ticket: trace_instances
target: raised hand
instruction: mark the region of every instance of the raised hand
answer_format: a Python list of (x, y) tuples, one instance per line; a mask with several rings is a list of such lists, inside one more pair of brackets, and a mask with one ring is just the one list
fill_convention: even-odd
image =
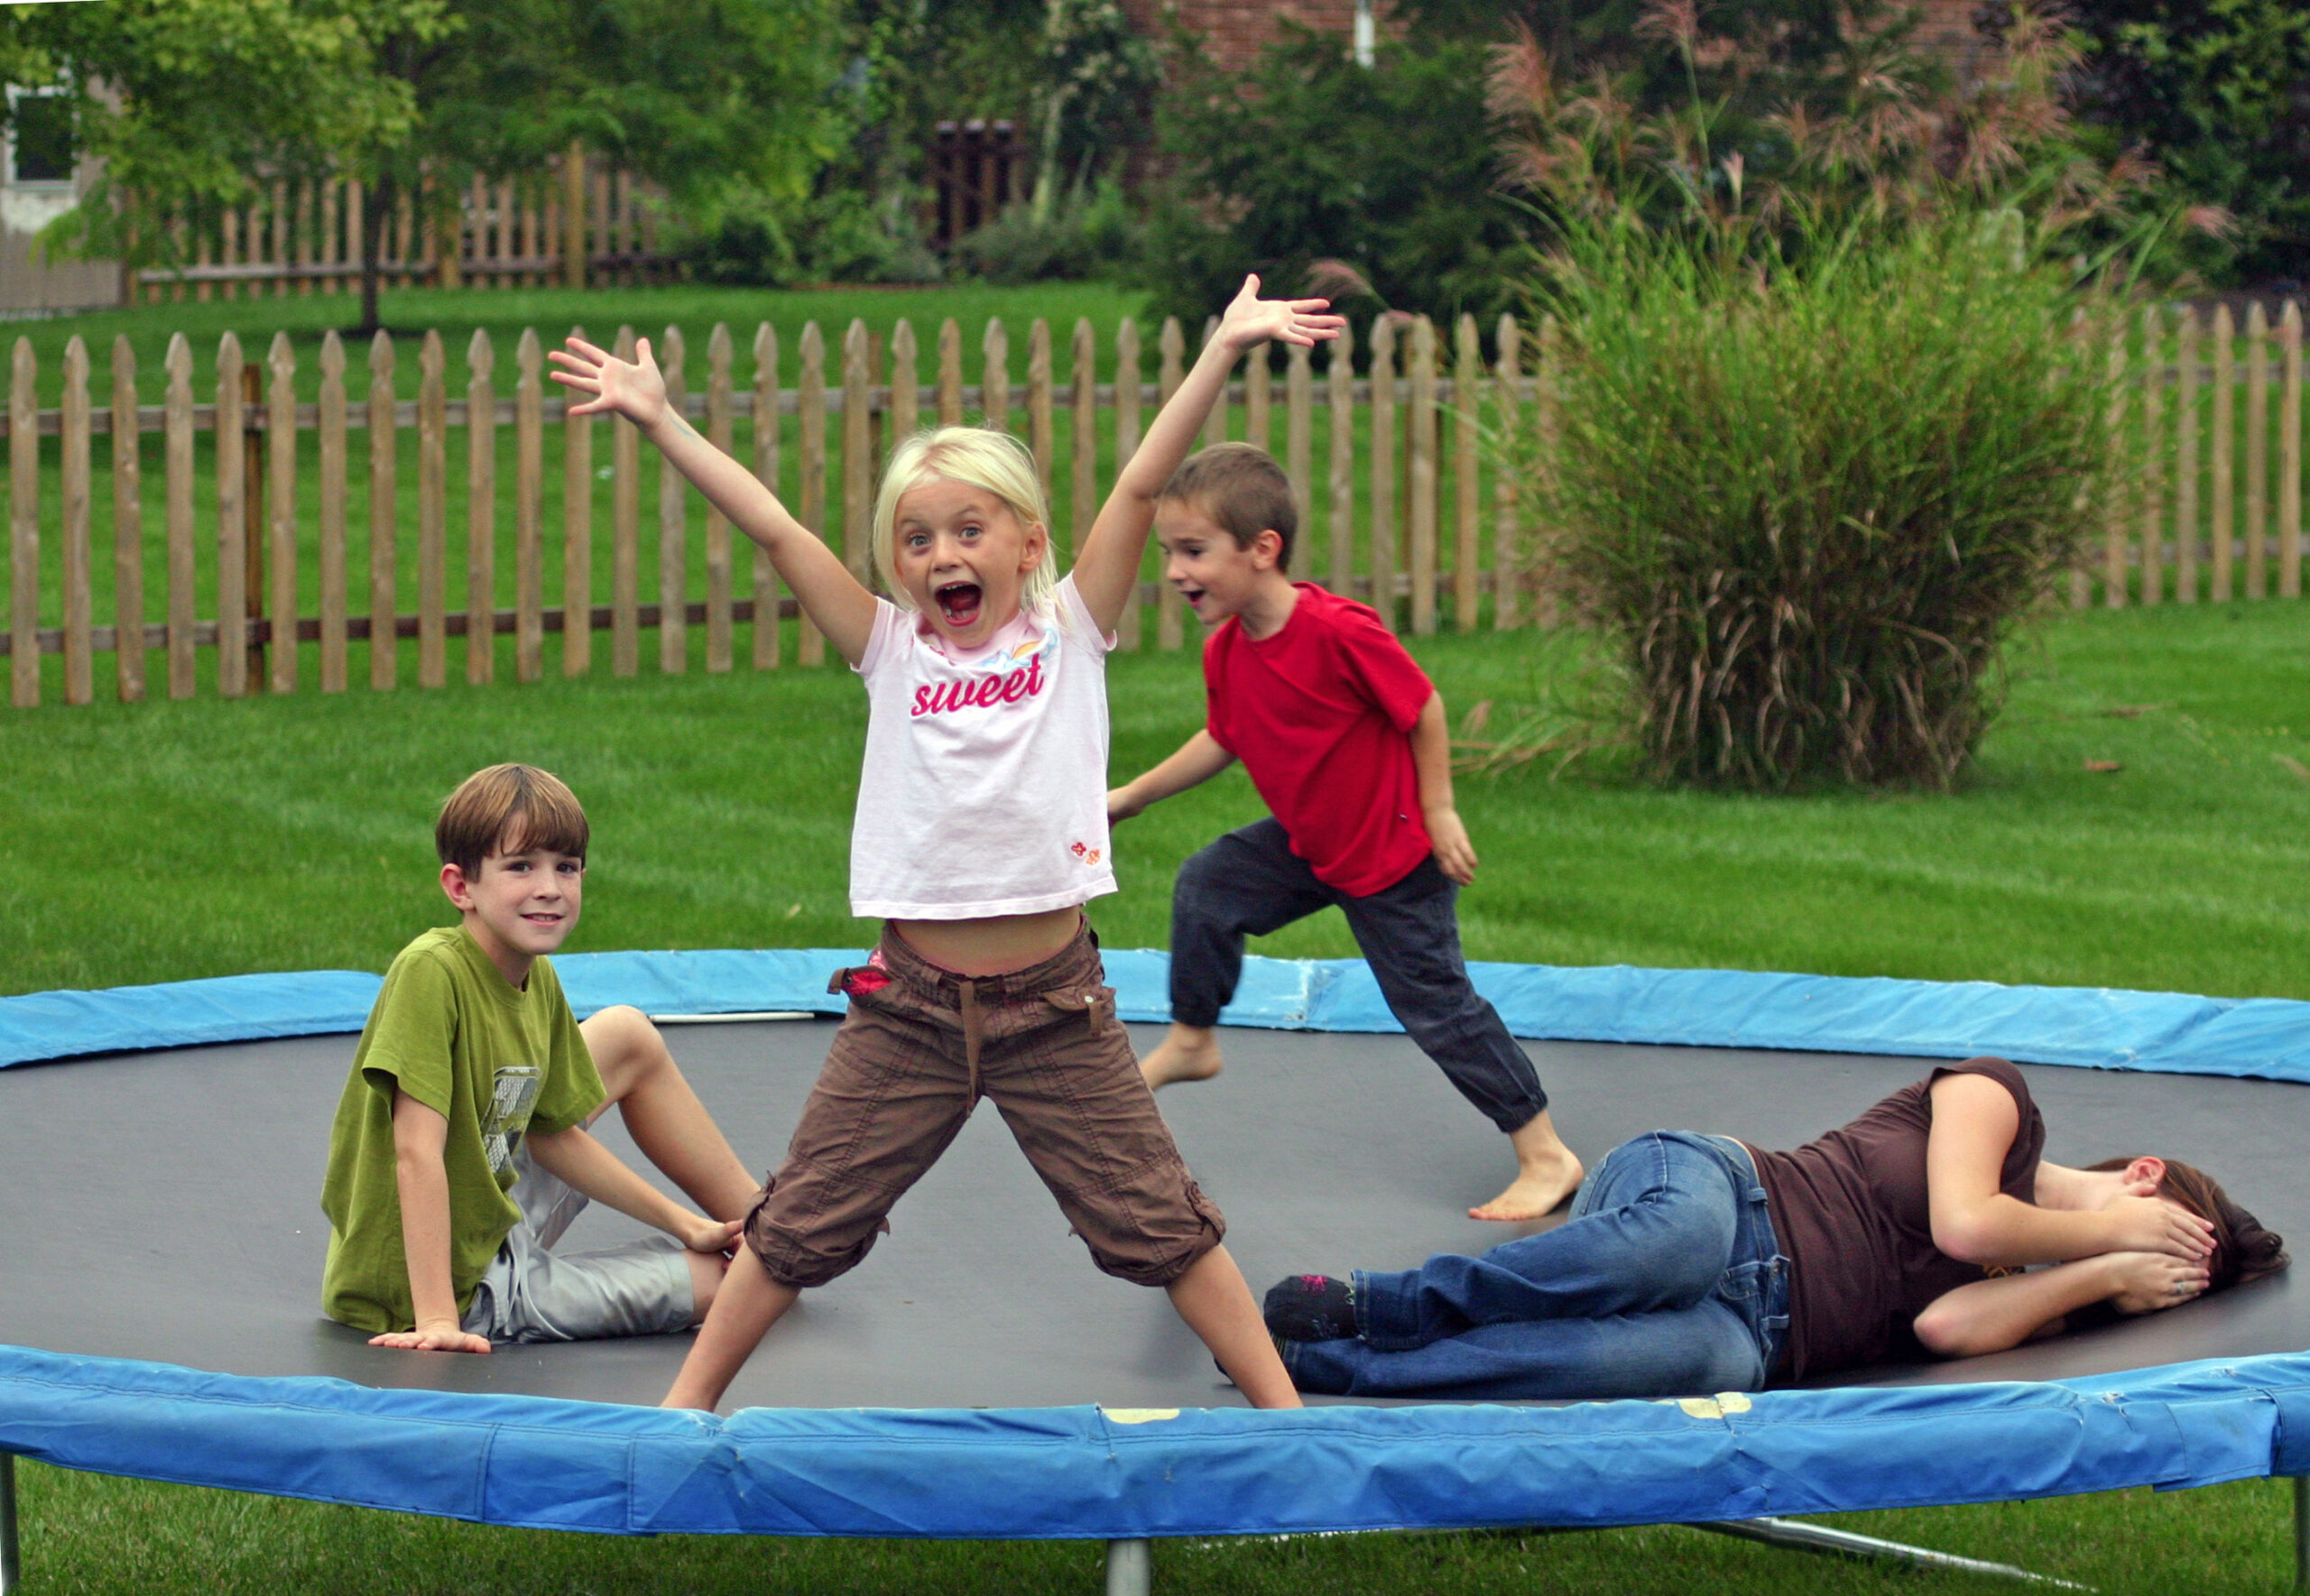
[(635, 361), (630, 363), (574, 335), (567, 340), (567, 350), (552, 350), (547, 357), (559, 368), (550, 374), (555, 381), (587, 396), (583, 402), (572, 402), (567, 413), (573, 418), (613, 411), (646, 429), (666, 413), (666, 389), (647, 338), (638, 341)]
[(2173, 1306), (2199, 1296), (2208, 1287), (2209, 1275), (2205, 1266), (2161, 1252), (2122, 1252), (2106, 1255), (2102, 1260), (2113, 1272), (2114, 1289), (2108, 1300), (2120, 1314), (2136, 1315)]
[(1260, 278), (1248, 275), (1241, 290), (1224, 312), (1216, 337), (1226, 348), (1239, 353), (1270, 340), (1307, 346), (1335, 337), (1346, 325), (1344, 318), (1327, 313), (1330, 302), (1327, 299), (1266, 300), (1259, 299)]

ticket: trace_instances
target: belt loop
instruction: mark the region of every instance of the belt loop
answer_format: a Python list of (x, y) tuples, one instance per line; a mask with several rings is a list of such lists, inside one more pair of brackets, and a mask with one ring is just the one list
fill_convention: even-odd
[(983, 1011), (978, 1002), (976, 982), (965, 978), (958, 981), (961, 1019), (968, 1077), (969, 1100), (975, 1102), (979, 1095), (979, 1066)]

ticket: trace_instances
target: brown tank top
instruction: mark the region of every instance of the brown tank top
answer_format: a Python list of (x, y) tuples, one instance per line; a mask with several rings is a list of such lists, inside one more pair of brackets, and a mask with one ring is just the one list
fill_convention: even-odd
[(1895, 1093), (1849, 1123), (1792, 1152), (1753, 1150), (1780, 1251), (1791, 1260), (1788, 1344), (1774, 1383), (1874, 1363), (1891, 1356), (1923, 1357), (1911, 1328), (1916, 1316), (1936, 1298), (1990, 1272), (1940, 1253), (1931, 1240), (1926, 1158), (1932, 1117), (1930, 1085), (1945, 1074), (1979, 1074), (1996, 1080), (2012, 1093), (2020, 1111), (2020, 1127), (2000, 1168), (2000, 1188), (2009, 1195), (2031, 1203), (2045, 1139), (2045, 1126), (2019, 1070), (2003, 1058), (1983, 1057), (1936, 1068), (1927, 1079)]

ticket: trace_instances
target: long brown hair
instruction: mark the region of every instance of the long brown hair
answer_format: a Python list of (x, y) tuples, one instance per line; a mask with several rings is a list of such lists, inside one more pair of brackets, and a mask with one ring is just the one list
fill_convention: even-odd
[[(2163, 1160), (2167, 1173), (2158, 1194), (2207, 1219), (2214, 1228), (2215, 1250), (2209, 1267), (2209, 1293), (2251, 1282), (2287, 1268), (2290, 1261), (2279, 1235), (2264, 1228), (2252, 1213), (2237, 1204), (2213, 1178), (2194, 1167), (2175, 1160)], [(2142, 1155), (2104, 1160), (2089, 1167), (2095, 1171), (2122, 1171)]]

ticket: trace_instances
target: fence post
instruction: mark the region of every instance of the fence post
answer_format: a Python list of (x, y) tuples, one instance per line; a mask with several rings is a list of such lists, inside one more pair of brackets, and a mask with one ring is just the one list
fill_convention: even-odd
[(485, 330), (477, 328), (470, 339), (467, 356), (469, 374), (467, 400), (468, 457), (466, 674), (469, 685), (485, 685), (494, 679), (495, 593), (496, 424), (494, 385), (494, 348)]
[[(1201, 438), (1202, 446), (1207, 447), (1227, 441), (1231, 383), (1223, 382), (1216, 398), (1208, 412)], [(1198, 349), (1206, 348), (1218, 334), (1219, 321), (1216, 316), (1206, 316)]]
[(2280, 597), (2297, 598), (2301, 595), (2302, 535), (2301, 448), (2303, 367), (2303, 328), (2299, 304), (2289, 299), (2282, 314), (2281, 331), (2284, 373), (2280, 418), (2278, 530), (2280, 541), (2278, 585)]
[(29, 339), (20, 336), (14, 346), (10, 399), (12, 702), (17, 707), (36, 706), (41, 700), (41, 676), (39, 645), (39, 448), (36, 359)]
[(144, 549), (141, 496), (141, 433), (135, 355), (125, 334), (116, 336), (112, 353), (111, 439), (114, 541), (116, 690), (122, 702), (139, 702), (145, 697)]
[(2225, 604), (2234, 597), (2233, 566), (2236, 529), (2234, 486), (2236, 462), (2233, 419), (2235, 374), (2233, 358), (2235, 328), (2229, 306), (2218, 305), (2213, 318), (2214, 390), (2211, 439), (2212, 539), (2212, 600)]
[(267, 407), (267, 530), (269, 572), (267, 607), (271, 628), (269, 690), (278, 694), (295, 693), (299, 685), (299, 557), (296, 515), (296, 466), (297, 440), (294, 352), (286, 331), (276, 332), (267, 356), (271, 377)]
[[(638, 671), (639, 641), (639, 434), (634, 425), (620, 415), (611, 422), (613, 448), (612, 603), (612, 673), (617, 677), (631, 677)], [(621, 325), (614, 351), (620, 359), (631, 362), (636, 355), (636, 340), (631, 326)]]
[(167, 658), (170, 697), (174, 700), (190, 697), (196, 690), (195, 515), (194, 498), (194, 362), (188, 339), (180, 332), (171, 336), (164, 360), (168, 381), (164, 407), (166, 525), (168, 578)]
[(1007, 333), (1000, 318), (991, 317), (983, 333), (982, 347), (983, 360), (982, 410), (984, 425), (991, 429), (1009, 433), (1011, 393), (1009, 378)]
[[(92, 490), (92, 447), (88, 357), (84, 341), (77, 333), (68, 340), (63, 363), (63, 390), (60, 412), (64, 650), (64, 701), (69, 706), (93, 702), (91, 494)], [(37, 647), (37, 638), (27, 634), (26, 641)]]
[(2175, 428), (2176, 463), (2175, 530), (2176, 549), (2176, 603), (2194, 604), (2198, 600), (2198, 545), (2201, 529), (2198, 511), (2200, 348), (2200, 319), (2195, 306), (2185, 305), (2181, 311), (2177, 353), (2180, 374)]
[[(1159, 413), (1168, 405), (1184, 379), (1184, 333), (1177, 317), (1166, 317), (1160, 335)], [(1168, 582), (1159, 581), (1157, 595), (1157, 640), (1160, 650), (1178, 650), (1184, 641), (1180, 597)]]
[[(593, 465), (594, 416), (569, 416), (569, 407), (581, 401), (573, 391), (563, 390), (564, 466), (562, 676), (568, 679), (589, 674), (594, 628), (593, 521), (596, 484)], [(584, 328), (573, 326), (570, 337), (584, 339)]]
[(949, 317), (942, 321), (938, 338), (937, 403), (938, 421), (941, 426), (961, 425), (965, 415), (961, 333), (956, 318)]
[(321, 380), (318, 411), (319, 487), (319, 662), (321, 691), (342, 692), (346, 686), (346, 590), (347, 404), (345, 380), (346, 358), (339, 334), (333, 328), (325, 333), (320, 354)]
[(890, 345), (891, 371), (889, 391), (889, 435), (892, 447), (919, 429), (919, 347), (910, 319), (901, 317), (893, 327)]
[[(732, 669), (733, 621), (733, 573), (731, 525), (709, 500), (705, 528), (707, 603), (706, 668), (709, 673), (727, 673)], [(726, 322), (716, 322), (710, 332), (707, 350), (708, 374), (706, 402), (707, 437), (725, 456), (732, 453), (734, 430), (732, 387), (733, 341)]]
[(2269, 378), (2267, 316), (2259, 300), (2250, 306), (2247, 319), (2246, 556), (2246, 596), (2256, 601), (2267, 596), (2268, 391)]
[(1521, 438), (1520, 363), (1520, 328), (1511, 314), (1502, 313), (1496, 323), (1496, 355), (1493, 387), (1500, 461), (1495, 484), (1494, 584), (1494, 630), (1507, 630), (1521, 624), (1521, 587), (1518, 506), (1519, 475), (1530, 463), (1520, 450)]
[(516, 344), (516, 545), (515, 643), (517, 680), (525, 683), (539, 681), (542, 674), (543, 615), (541, 513), (543, 424), (543, 350), (534, 329), (525, 328)]
[(842, 348), (842, 379), (841, 549), (845, 565), (858, 580), (871, 588), (875, 579), (869, 522), (872, 489), (870, 391), (872, 383), (868, 332), (863, 320), (855, 317), (845, 331)]
[(1345, 319), (1327, 351), (1326, 383), (1330, 429), (1329, 451), (1329, 585), (1339, 595), (1353, 596), (1354, 564), (1354, 328)]
[(217, 641), (217, 691), (225, 697), (243, 697), (248, 688), (245, 613), (249, 595), (246, 508), (246, 466), (244, 403), (244, 363), (237, 336), (228, 332), (221, 337), (217, 358), (216, 442), (215, 469), (217, 501), (216, 591)]
[[(753, 415), (753, 448), (755, 476), (775, 494), (779, 492), (781, 436), (780, 350), (776, 331), (766, 320), (758, 326), (753, 346), (756, 365)], [(756, 670), (776, 669), (781, 662), (782, 631), (777, 575), (764, 550), (755, 545), (753, 557), (753, 665)]]
[(397, 464), (398, 444), (394, 379), (395, 346), (390, 335), (381, 328), (372, 338), (368, 361), (369, 649), (370, 685), (373, 691), (392, 691), (397, 685), (398, 643), (397, 607), (398, 558)]
[[(658, 456), (659, 650), (661, 674), (685, 674), (688, 661), (687, 624), (687, 481), (670, 460), (661, 453)], [(686, 342), (678, 326), (668, 325), (658, 354), (670, 411), (677, 417), (687, 416)]]
[(1454, 411), (1455, 544), (1454, 571), (1455, 629), (1463, 632), (1474, 630), (1479, 618), (1480, 598), (1480, 395), (1482, 367), (1480, 335), (1473, 314), (1463, 312), (1456, 325)]
[(1053, 503), (1055, 426), (1051, 338), (1048, 320), (1037, 316), (1030, 325), (1027, 401), (1030, 452), (1034, 460), (1038, 481), (1047, 510)]
[(1078, 317), (1071, 336), (1070, 475), (1071, 498), (1068, 533), (1070, 546), (1079, 551), (1095, 518), (1097, 507), (1095, 403), (1096, 400), (1096, 339), (1089, 318)]
[(1304, 549), (1313, 530), (1312, 469), (1312, 346), (1297, 344), (1287, 346), (1285, 382), (1285, 469), (1300, 529), (1301, 571), (1306, 570)]
[(2139, 480), (2141, 499), (2140, 603), (2153, 606), (2162, 602), (2164, 583), (2162, 551), (2164, 513), (2161, 456), (2165, 364), (2163, 356), (2163, 318), (2158, 305), (2145, 305), (2141, 317), (2142, 446)]
[(446, 470), (447, 429), (446, 355), (438, 331), (429, 329), (420, 346), (418, 411), (419, 477), (419, 686), (435, 689), (446, 685)]
[(1264, 343), (1245, 353), (1243, 359), (1245, 439), (1264, 453), (1272, 454), (1272, 371), (1269, 361), (1272, 345)]
[(567, 287), (583, 290), (587, 285), (587, 263), (586, 157), (582, 142), (573, 137), (565, 152), (562, 167), (563, 280)]
[(1396, 327), (1388, 311), (1375, 317), (1370, 361), (1371, 533), (1369, 557), (1372, 605), (1390, 631), (1397, 630), (1395, 484), (1396, 481)]
[(1433, 322), (1423, 314), (1413, 323), (1409, 428), (1409, 514), (1412, 629), (1418, 635), (1431, 634), (1437, 628), (1438, 425), (1437, 389), (1437, 336)]
[[(815, 319), (806, 323), (800, 340), (798, 383), (799, 521), (816, 536), (826, 539), (826, 400), (824, 374), (825, 350), (823, 336)], [(798, 662), (808, 668), (823, 663), (824, 638), (806, 613), (800, 617), (798, 632)]]
[[(1135, 318), (1125, 317), (1117, 328), (1116, 340), (1114, 458), (1118, 474), (1135, 453), (1140, 439), (1141, 392), (1140, 335)], [(1142, 645), (1142, 618), (1137, 573), (1118, 627), (1118, 648), (1134, 652)]]

